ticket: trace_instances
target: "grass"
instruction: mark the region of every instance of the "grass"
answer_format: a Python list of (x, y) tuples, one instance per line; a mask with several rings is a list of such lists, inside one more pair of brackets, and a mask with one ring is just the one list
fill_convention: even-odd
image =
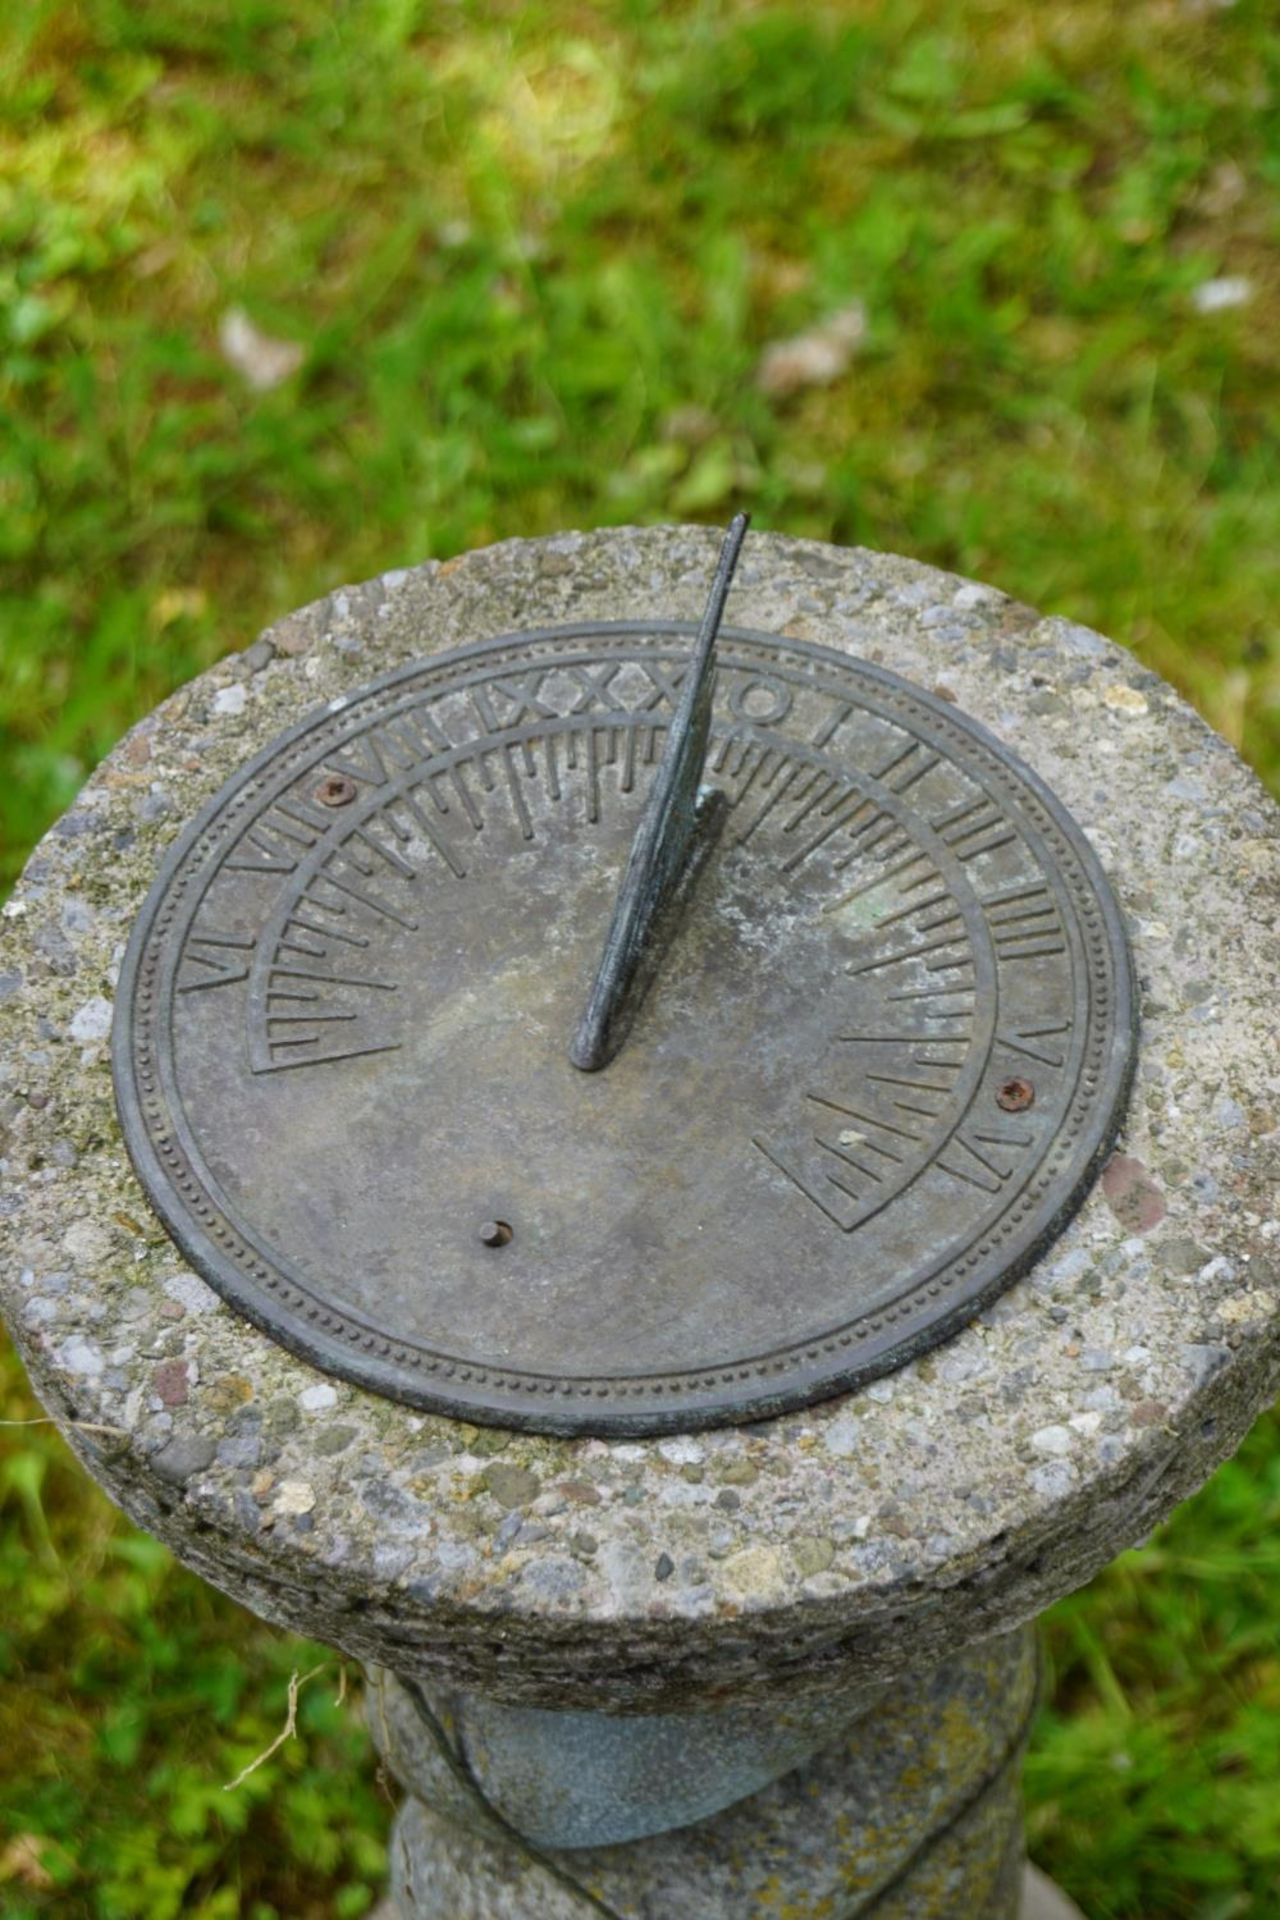
[[(453, 0), (26, 0), (0, 17), (0, 879), (6, 877), (128, 723), (177, 683), (291, 607), (343, 581), (519, 532), (753, 511), (760, 526), (910, 551), (1107, 630), (1177, 682), (1274, 784), (1280, 777), (1280, 252), (1280, 44), (1266, 0), (1042, 0), (865, 0), (782, 6), (739, 0)], [(0, 1908), (19, 1916), (357, 1915), (373, 1901), (388, 1810), (333, 1665), (302, 1693), (300, 1735), (231, 1795), (221, 1788), (279, 1730), (289, 1673), (325, 1659), (235, 1612), (111, 1514), (46, 1427), (0, 1434)], [(1159, 1537), (1050, 1616), (1053, 1689), (1027, 1773), (1034, 1852), (1097, 1920), (1280, 1917), (1280, 1469), (1271, 1421)], [(868, 338), (843, 379), (779, 399), (755, 383), (762, 350), (859, 300)], [(233, 307), (304, 353), (297, 373), (254, 392), (219, 351), (221, 318)], [(1198, 288), (1231, 276), (1249, 283), (1246, 303), (1206, 312)], [(7, 1418), (36, 1413), (11, 1357), (0, 1376)]]

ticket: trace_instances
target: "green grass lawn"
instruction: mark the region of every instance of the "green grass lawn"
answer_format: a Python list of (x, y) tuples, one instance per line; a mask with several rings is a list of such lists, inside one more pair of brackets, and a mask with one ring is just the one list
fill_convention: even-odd
[[(612, 0), (14, 0), (0, 14), (0, 877), (12, 879), (29, 847), (128, 723), (176, 684), (289, 608), (345, 581), (521, 532), (753, 511), (758, 526), (904, 550), (1105, 629), (1175, 681), (1274, 784), (1280, 779), (1280, 33), (1267, 0), (1020, 1)], [(390, 1806), (334, 1659), (274, 1633), (219, 1599), (111, 1513), (47, 1427), (0, 1431), (0, 1913), (102, 1919), (359, 1915), (376, 1897)], [(1276, 1920), (1280, 1909), (1280, 1464), (1272, 1420), (1164, 1531), (1050, 1616), (1052, 1687), (1028, 1770), (1032, 1848), (1094, 1920)], [(763, 351), (860, 303), (866, 338), (834, 383), (770, 393), (756, 379)], [(226, 359), (220, 329), (234, 308), (295, 353), (292, 373), (259, 391)], [(222, 1788), (280, 1729), (289, 1674), (330, 1660), (302, 1693), (298, 1735), (234, 1793)], [(37, 1414), (13, 1357), (0, 1361), (0, 1418)]]

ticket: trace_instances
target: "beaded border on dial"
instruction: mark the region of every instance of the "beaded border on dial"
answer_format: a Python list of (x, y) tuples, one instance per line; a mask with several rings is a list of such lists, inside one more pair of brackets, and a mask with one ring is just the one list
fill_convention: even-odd
[[(1131, 968), (1120, 915), (1105, 877), (1081, 833), (1046, 786), (971, 719), (877, 665), (808, 642), (726, 626), (720, 646), (777, 668), (788, 653), (864, 693), (869, 682), (883, 706), (919, 726), (921, 713), (972, 779), (1000, 791), (1046, 841), (1076, 913), (1088, 974), (1088, 1038), (1073, 1095), (1039, 1165), (985, 1236), (896, 1301), (870, 1311), (823, 1336), (731, 1365), (643, 1377), (563, 1378), (458, 1360), (388, 1335), (312, 1294), (246, 1244), (209, 1196), (174, 1137), (159, 1084), (156, 1026), (166, 1012), (156, 996), (164, 945), (185, 893), (236, 833), (268, 784), (328, 751), (329, 735), (345, 731), (356, 714), (373, 726), (389, 701), (419, 681), (424, 692), (489, 654), (537, 645), (542, 659), (583, 649), (631, 651), (638, 641), (686, 637), (695, 630), (684, 622), (607, 622), (519, 631), (393, 669), (279, 736), (227, 781), (171, 847), (135, 924), (121, 978), (113, 1054), (118, 1109), (135, 1170), (182, 1251), (249, 1319), (328, 1369), (421, 1405), (555, 1431), (591, 1431), (590, 1402), (631, 1400), (635, 1406), (607, 1423), (616, 1430), (655, 1431), (748, 1418), (807, 1403), (903, 1363), (947, 1316), (946, 1295), (1002, 1248), (1042, 1205), (1055, 1179), (1070, 1176), (1049, 1224), (960, 1306), (964, 1318), (1021, 1274), (1077, 1208), (1116, 1132), (1132, 1074), (1134, 1022)], [(295, 1321), (292, 1340), (253, 1297), (263, 1289)], [(842, 1369), (841, 1357), (897, 1330), (890, 1347)], [(502, 1411), (476, 1404), (476, 1390), (512, 1396)], [(740, 1392), (753, 1379), (760, 1384), (752, 1412)], [(714, 1403), (728, 1389), (740, 1397), (718, 1412)], [(531, 1403), (562, 1402), (557, 1412)]]

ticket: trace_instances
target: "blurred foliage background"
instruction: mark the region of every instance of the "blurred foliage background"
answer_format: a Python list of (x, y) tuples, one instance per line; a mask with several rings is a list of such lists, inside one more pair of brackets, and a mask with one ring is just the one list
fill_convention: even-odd
[[(760, 526), (907, 551), (1106, 630), (1177, 682), (1274, 785), (1280, 775), (1280, 111), (1280, 33), (1268, 0), (792, 0), (23, 0), (0, 9), (0, 877), (6, 878), (124, 727), (171, 688), (286, 610), (339, 583), (520, 532), (753, 511)], [(218, 1598), (112, 1513), (47, 1426), (0, 1430), (0, 1912), (29, 1916), (358, 1916), (377, 1899), (390, 1804), (334, 1657), (274, 1633)], [(1243, 1451), (1160, 1535), (1050, 1616), (1050, 1690), (1028, 1770), (1032, 1849), (1094, 1920), (1280, 1917), (1280, 1460), (1266, 1420)], [(234, 1792), (222, 1789), (282, 1726), (289, 1672), (325, 1663), (301, 1693), (299, 1734)], [(14, 1358), (0, 1359), (0, 1418), (38, 1417)]]

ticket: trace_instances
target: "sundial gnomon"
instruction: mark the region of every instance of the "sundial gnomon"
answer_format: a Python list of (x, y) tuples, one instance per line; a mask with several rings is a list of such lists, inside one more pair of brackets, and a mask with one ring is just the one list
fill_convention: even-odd
[(868, 662), (777, 635), (720, 629), (705, 769), (721, 815), (604, 1070), (581, 1073), (569, 1057), (682, 693), (697, 629), (683, 622), (621, 620), (510, 634), (401, 668), (304, 721), (242, 769), (178, 840), (139, 919), (121, 983), (115, 1045), (119, 1105), (138, 1174), (187, 1258), (244, 1313), (325, 1368), (414, 1403), (509, 1425), (606, 1432), (673, 1429), (758, 1416), (830, 1394), (936, 1342), (1026, 1267), (1076, 1206), (1113, 1134), (1131, 1066), (1132, 1000), (1123, 928), (1085, 837), (1043, 785), (958, 710)]

